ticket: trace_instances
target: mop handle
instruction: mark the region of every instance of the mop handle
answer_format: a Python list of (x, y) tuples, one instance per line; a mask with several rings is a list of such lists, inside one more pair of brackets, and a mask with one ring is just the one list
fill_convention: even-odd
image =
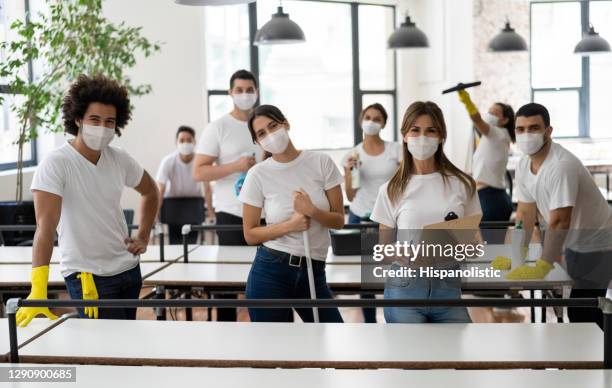
[[(310, 295), (313, 300), (317, 299), (314, 278), (311, 256), (308, 231), (303, 231), (303, 236), (305, 252), (307, 267), (308, 278), (310, 291)], [(313, 315), (315, 324), (320, 322), (319, 318), (318, 309), (319, 308), (313, 307)]]

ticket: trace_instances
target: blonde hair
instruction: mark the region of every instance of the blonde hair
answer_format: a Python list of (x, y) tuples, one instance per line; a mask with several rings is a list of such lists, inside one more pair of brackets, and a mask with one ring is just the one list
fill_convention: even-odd
[(401, 130), (403, 146), (403, 159), (398, 169), (389, 182), (387, 189), (388, 195), (392, 203), (396, 202), (405, 190), (410, 178), (413, 174), (414, 164), (413, 157), (406, 147), (405, 136), (418, 117), (425, 115), (430, 117), (434, 125), (438, 130), (442, 141), (434, 155), (435, 163), (437, 171), (441, 174), (446, 184), (448, 177), (452, 176), (457, 177), (465, 186), (471, 197), (476, 193), (476, 185), (474, 179), (454, 165), (446, 156), (443, 151), (443, 146), (447, 136), (447, 132), (443, 114), (440, 108), (434, 102), (428, 101), (425, 102), (419, 101), (410, 105), (407, 109), (404, 115)]

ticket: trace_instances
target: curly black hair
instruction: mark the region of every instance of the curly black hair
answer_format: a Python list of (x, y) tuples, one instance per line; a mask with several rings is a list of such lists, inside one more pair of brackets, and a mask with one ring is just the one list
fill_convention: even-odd
[(118, 136), (121, 136), (120, 129), (124, 127), (131, 118), (131, 110), (129, 97), (127, 88), (121, 85), (115, 80), (102, 75), (98, 75), (90, 76), (81, 74), (75, 82), (69, 88), (63, 100), (62, 107), (62, 112), (65, 132), (77, 136), (79, 129), (75, 121), (83, 118), (90, 104), (96, 102), (108, 105), (113, 105), (116, 109), (116, 126), (115, 131)]

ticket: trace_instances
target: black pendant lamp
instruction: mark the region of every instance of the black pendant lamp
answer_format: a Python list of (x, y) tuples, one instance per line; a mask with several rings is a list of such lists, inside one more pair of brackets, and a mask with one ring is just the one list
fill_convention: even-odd
[(607, 53), (611, 52), (611, 48), (610, 44), (595, 31), (593, 26), (591, 25), (588, 32), (584, 33), (581, 41), (575, 46), (574, 53), (580, 55), (587, 56), (593, 54)]
[(279, 6), (276, 13), (272, 15), (272, 18), (257, 31), (254, 40), (254, 45), (292, 44), (305, 42), (305, 36), (303, 31), (298, 24), (294, 22), (290, 19), (288, 14), (283, 12), (282, 6)]
[(253, 2), (256, 0), (175, 0), (175, 3), (180, 5), (199, 6), (220, 6), (227, 5), (244, 4)]
[(416, 48), (424, 48), (429, 47), (428, 39), (423, 31), (416, 27), (415, 23), (411, 21), (410, 17), (407, 15), (405, 20), (391, 35), (388, 39), (388, 48), (393, 49)]
[(527, 51), (527, 44), (524, 38), (517, 33), (515, 31), (511, 26), (509, 21), (506, 21), (505, 28), (497, 35), (493, 38), (489, 44), (489, 51), (496, 52), (506, 52), (523, 51)]

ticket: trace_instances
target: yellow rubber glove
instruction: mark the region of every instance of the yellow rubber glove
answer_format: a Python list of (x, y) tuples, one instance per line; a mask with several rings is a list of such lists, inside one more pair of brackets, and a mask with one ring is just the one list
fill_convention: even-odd
[(458, 92), (460, 101), (464, 104), (469, 115), (472, 116), (478, 113), (478, 109), (472, 101), (469, 94), (466, 90), (461, 90), (459, 91)]
[[(76, 277), (81, 279), (82, 291), (83, 296), (83, 300), (96, 300), (99, 298), (93, 277), (92, 273), (82, 272)], [(98, 307), (85, 307), (84, 312), (89, 318), (98, 319)]]
[[(47, 299), (47, 292), (49, 272), (49, 266), (40, 266), (32, 268), (31, 275), (31, 291), (27, 298), (28, 299)], [(39, 315), (43, 315), (52, 320), (57, 319), (57, 316), (52, 313), (47, 307), (20, 307), (16, 314), (16, 322), (21, 327), (27, 326), (33, 318)]]
[(509, 258), (502, 256), (498, 256), (492, 261), (491, 265), (494, 269), (499, 270), (510, 270), (511, 268), (512, 260)]
[(509, 273), (506, 278), (510, 280), (525, 280), (542, 279), (553, 269), (553, 265), (541, 259), (539, 259), (535, 262), (535, 266), (533, 266), (526, 264), (519, 267)]

